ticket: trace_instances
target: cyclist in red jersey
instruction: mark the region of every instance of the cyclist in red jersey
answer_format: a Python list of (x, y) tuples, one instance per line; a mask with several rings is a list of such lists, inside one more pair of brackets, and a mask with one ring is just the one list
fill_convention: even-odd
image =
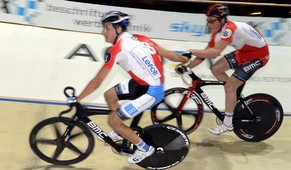
[[(216, 58), (227, 46), (231, 46), (236, 50), (228, 54), (226, 54), (211, 67), (211, 70), (215, 77), (220, 81), (225, 81), (225, 91), (226, 95), (225, 100), (225, 117), (222, 123), (217, 127), (209, 129), (209, 132), (218, 135), (228, 131), (233, 131), (232, 120), (233, 113), (237, 100), (237, 89), (245, 83), (256, 71), (267, 63), (269, 58), (269, 50), (266, 42), (260, 33), (251, 26), (245, 23), (232, 21), (228, 20), (229, 10), (227, 7), (221, 4), (213, 4), (208, 9), (206, 13), (207, 19), (207, 26), (212, 34), (211, 39), (206, 48), (202, 50), (192, 49), (188, 50), (196, 57), (190, 64), (189, 67), (192, 68), (198, 65), (206, 58)], [(230, 69), (234, 69), (234, 73), (229, 77), (225, 72)]]
[[(151, 146), (145, 143), (133, 130), (123, 123), (123, 121), (134, 117), (162, 100), (164, 96), (164, 82), (163, 65), (161, 57), (162, 56), (172, 61), (179, 62), (188, 62), (189, 58), (181, 55), (173, 51), (167, 50), (150, 39), (148, 37), (140, 35), (134, 35), (127, 32), (127, 28), (129, 24), (129, 15), (123, 13), (119, 11), (109, 11), (102, 17), (103, 33), (106, 42), (114, 44), (113, 46), (106, 51), (105, 58), (105, 64), (98, 72), (94, 78), (89, 82), (85, 88), (77, 98), (77, 101), (80, 101), (98, 88), (108, 74), (114, 67), (116, 64), (120, 65), (123, 69), (129, 73), (132, 78), (120, 83), (106, 91), (104, 94), (105, 99), (109, 107), (112, 111), (108, 118), (108, 123), (111, 128), (112, 126), (113, 131), (108, 133), (108, 136), (115, 140), (119, 140), (125, 138), (137, 146), (137, 151), (127, 158), (129, 163), (138, 163), (155, 152), (155, 149)], [(118, 100), (128, 100), (119, 106)]]

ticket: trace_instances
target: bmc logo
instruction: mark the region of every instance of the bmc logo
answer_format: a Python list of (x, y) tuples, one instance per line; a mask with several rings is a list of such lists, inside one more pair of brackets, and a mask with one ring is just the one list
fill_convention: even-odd
[(261, 62), (259, 60), (255, 61), (255, 62), (248, 65), (244, 67), (243, 68), (245, 72), (248, 72), (254, 70), (256, 68), (257, 68), (261, 66)]

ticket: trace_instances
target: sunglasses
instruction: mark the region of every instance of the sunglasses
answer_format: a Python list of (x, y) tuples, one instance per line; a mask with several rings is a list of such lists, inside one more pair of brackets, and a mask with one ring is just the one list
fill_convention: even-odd
[(208, 19), (210, 18), (206, 19), (207, 23), (212, 24), (218, 20), (219, 19)]

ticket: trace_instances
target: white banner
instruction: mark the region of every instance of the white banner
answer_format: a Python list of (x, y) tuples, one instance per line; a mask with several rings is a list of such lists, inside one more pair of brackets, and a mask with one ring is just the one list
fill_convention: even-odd
[[(119, 10), (128, 14), (131, 15), (131, 25), (129, 29), (130, 32), (143, 34), (153, 38), (179, 40), (201, 42), (207, 42), (209, 38), (208, 30), (206, 26), (205, 15), (201, 14), (182, 13), (139, 9), (90, 4), (71, 2), (59, 0), (40, 1), (36, 0), (15, 0), (7, 2), (5, 5), (2, 0), (0, 2), (3, 7), (0, 12), (0, 21), (7, 22), (11, 22), (37, 26), (54, 28), (95, 33), (100, 33), (101, 31), (100, 17), (106, 12), (110, 10)], [(291, 19), (255, 17), (242, 17), (230, 16), (231, 20), (248, 22), (257, 26), (256, 28), (262, 33), (270, 45), (291, 45)]]
[[(104, 51), (110, 44), (105, 43), (103, 38), (100, 34), (84, 33), (35, 27), (22, 25), (0, 23), (0, 49), (1, 53), (0, 58), (1, 64), (0, 71), (1, 83), (0, 94), (1, 98), (19, 98), (55, 101), (66, 101), (62, 90), (69, 85), (75, 87), (78, 95), (103, 64), (103, 57)], [(248, 82), (244, 91), (245, 95), (256, 93), (268, 93), (278, 98), (283, 105), (285, 112), (291, 112), (291, 106), (289, 100), (291, 93), (290, 89), (291, 83), (291, 72), (289, 68), (291, 61), (291, 48), (284, 46), (270, 46), (271, 55), (269, 63), (257, 72)], [(83, 101), (94, 104), (105, 105), (103, 94), (105, 90), (113, 86), (117, 83), (129, 78), (128, 74), (123, 71), (119, 66), (116, 66), (99, 89)], [(190, 48), (204, 48), (206, 43), (154, 39), (156, 42), (169, 49), (179, 51), (184, 51)], [(166, 89), (173, 87), (186, 87), (180, 77), (174, 72), (174, 68), (177, 63), (166, 61), (164, 66), (166, 78)], [(223, 87), (216, 87), (206, 87), (204, 90), (219, 108), (224, 109), (224, 91)], [(207, 62), (194, 69), (197, 74), (203, 78), (213, 80), (214, 78), (209, 69)], [(224, 54), (233, 50), (232, 48), (227, 48)]]

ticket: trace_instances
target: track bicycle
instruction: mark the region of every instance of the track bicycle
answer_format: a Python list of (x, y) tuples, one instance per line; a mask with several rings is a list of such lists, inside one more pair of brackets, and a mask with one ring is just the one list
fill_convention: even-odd
[[(186, 134), (190, 134), (198, 128), (202, 120), (204, 113), (204, 108), (203, 103), (207, 105), (211, 112), (215, 114), (217, 118), (217, 124), (222, 124), (224, 117), (224, 113), (220, 112), (209, 97), (202, 89), (203, 86), (222, 86), (226, 83), (219, 81), (203, 80), (199, 77), (188, 67), (184, 65), (180, 65), (176, 67), (182, 74), (182, 79), (189, 87), (187, 88), (177, 87), (166, 90), (164, 100), (156, 105), (151, 110), (151, 117), (153, 124), (157, 124), (166, 123), (178, 127), (183, 130)], [(260, 93), (252, 94), (245, 97), (241, 94), (245, 84), (237, 89), (237, 97), (238, 95), (237, 103), (234, 110), (233, 121), (233, 132), (240, 138), (245, 141), (256, 142), (262, 141), (274, 135), (281, 126), (283, 119), (283, 109), (279, 101), (274, 97), (268, 94)], [(191, 78), (191, 83), (185, 79), (187, 75)]]
[[(135, 145), (125, 139), (118, 141), (114, 141), (95, 123), (88, 116), (99, 115), (108, 115), (111, 110), (99, 109), (85, 106), (78, 103), (72, 103), (68, 109), (61, 112), (58, 117), (52, 117), (44, 120), (35, 125), (30, 133), (29, 140), (31, 148), (39, 158), (49, 163), (57, 165), (68, 165), (80, 162), (87, 158), (93, 150), (94, 146), (94, 139), (93, 134), (102, 139), (106, 143), (111, 146), (114, 152), (115, 153), (123, 155), (133, 154), (137, 148)], [(155, 153), (137, 164), (143, 168), (152, 169), (168, 169), (180, 163), (187, 155), (190, 145), (187, 135), (180, 129), (171, 125), (164, 124), (152, 125), (142, 128), (138, 124), (142, 115), (142, 113), (132, 120), (130, 127), (147, 143), (155, 147)], [(64, 92), (67, 97), (75, 96), (75, 90), (71, 87), (66, 87)], [(70, 112), (74, 112), (71, 117), (64, 117), (63, 115)]]

